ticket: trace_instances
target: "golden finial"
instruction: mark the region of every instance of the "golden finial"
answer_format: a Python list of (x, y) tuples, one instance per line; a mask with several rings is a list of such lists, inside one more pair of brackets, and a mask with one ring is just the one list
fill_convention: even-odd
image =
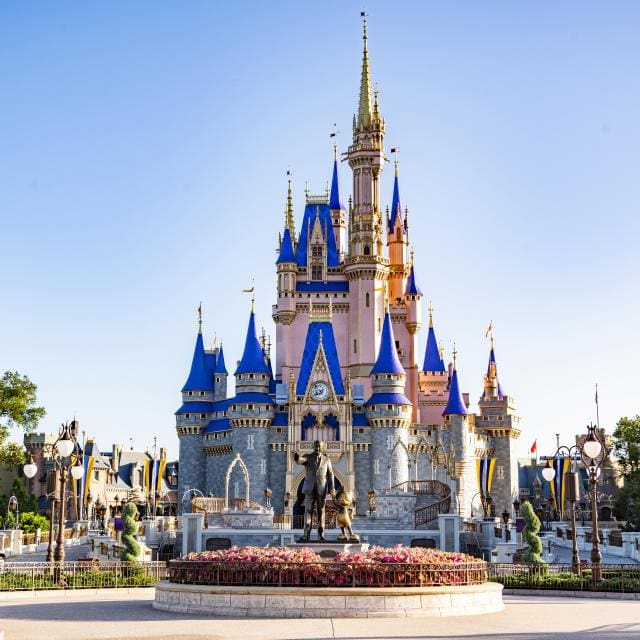
[(453, 353), (452, 351), (453, 359), (453, 365), (454, 371), (456, 368), (456, 361), (458, 352), (456, 349), (456, 344), (454, 341), (453, 346)]
[(441, 345), (440, 344), (439, 351), (440, 358), (442, 361), (444, 354), (444, 347)]
[(252, 294), (251, 297), (251, 311), (252, 315), (254, 313), (255, 299), (255, 280), (256, 279), (252, 278), (252, 287), (248, 289), (244, 289), (242, 290), (243, 292)]
[(433, 328), (433, 309), (432, 302), (430, 299), (429, 304), (428, 310), (429, 316), (429, 328)]
[(201, 335), (202, 331), (202, 304), (201, 301), (197, 310), (198, 314), (198, 321), (199, 329), (198, 331)]
[(415, 248), (411, 247), (410, 254), (410, 263), (413, 268), (414, 265), (414, 249)]
[(213, 342), (213, 350), (217, 349), (216, 348), (217, 336), (215, 332), (214, 331)]

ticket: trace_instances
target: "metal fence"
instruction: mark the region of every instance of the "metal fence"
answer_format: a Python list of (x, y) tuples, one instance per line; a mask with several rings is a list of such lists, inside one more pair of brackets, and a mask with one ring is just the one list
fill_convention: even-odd
[(151, 586), (157, 581), (166, 579), (167, 567), (165, 562), (145, 562), (99, 561), (72, 561), (61, 563), (51, 562), (18, 563), (6, 562), (0, 565), (0, 590), (34, 590), (57, 589), (109, 588), (136, 587)]
[(429, 564), (381, 563), (362, 565), (354, 563), (327, 561), (304, 563), (287, 562), (283, 563), (256, 563), (248, 564), (208, 561), (194, 561), (174, 560), (169, 563), (168, 577), (171, 582), (187, 584), (254, 586), (344, 587), (368, 587), (458, 585), (478, 584), (488, 581), (487, 564), (483, 562), (467, 563), (450, 566)]
[(540, 565), (524, 564), (490, 564), (489, 569), (490, 580), (503, 584), (505, 588), (520, 589), (613, 592), (640, 592), (640, 565), (600, 565), (601, 580), (593, 584), (592, 579), (592, 571), (590, 565), (586, 564), (581, 565), (580, 574), (572, 573), (570, 564), (549, 564)]

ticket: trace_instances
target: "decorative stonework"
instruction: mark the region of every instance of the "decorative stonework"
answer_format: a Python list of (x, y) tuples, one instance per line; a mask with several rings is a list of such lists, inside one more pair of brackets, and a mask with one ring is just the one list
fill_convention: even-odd
[(281, 587), (240, 587), (184, 585), (167, 582), (156, 583), (154, 609), (183, 614), (210, 615), (226, 617), (285, 618), (326, 618), (433, 617), (475, 615), (498, 612), (504, 609), (502, 598), (502, 585), (491, 582), (478, 585), (451, 587), (333, 588), (311, 588)]

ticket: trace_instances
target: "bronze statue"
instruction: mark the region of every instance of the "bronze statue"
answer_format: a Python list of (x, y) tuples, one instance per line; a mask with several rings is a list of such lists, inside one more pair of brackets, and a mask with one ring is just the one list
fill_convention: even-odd
[(338, 541), (343, 542), (360, 542), (359, 538), (353, 531), (351, 525), (351, 517), (353, 514), (353, 498), (350, 492), (347, 491), (341, 486), (336, 493), (335, 500), (338, 506), (337, 523), (341, 529), (341, 533), (338, 537)]
[(328, 492), (335, 497), (334, 478), (330, 458), (323, 451), (323, 443), (314, 440), (313, 453), (307, 456), (300, 456), (298, 452), (294, 452), (294, 460), (307, 468), (303, 488), (305, 496), (305, 523), (303, 536), (298, 542), (309, 542), (311, 533), (312, 514), (315, 504), (318, 520), (318, 541), (326, 541), (323, 535), (325, 522), (325, 499)]

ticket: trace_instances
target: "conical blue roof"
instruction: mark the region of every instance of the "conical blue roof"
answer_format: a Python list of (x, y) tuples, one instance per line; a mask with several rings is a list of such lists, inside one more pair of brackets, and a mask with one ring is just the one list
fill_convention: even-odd
[(218, 352), (216, 365), (214, 373), (227, 375), (227, 372), (224, 359), (222, 344)]
[(461, 394), (458, 381), (457, 370), (454, 368), (449, 393), (449, 397), (447, 405), (442, 415), (444, 416), (449, 415), (467, 415), (468, 411)]
[(500, 382), (498, 375), (496, 358), (495, 357), (495, 353), (493, 347), (491, 347), (488, 365), (487, 370), (487, 376), (490, 375), (492, 362), (493, 363), (498, 384), (498, 396), (503, 398), (504, 394)]
[(334, 160), (333, 172), (329, 202), (329, 208), (333, 210), (336, 209), (344, 210), (345, 208), (340, 199), (338, 177), (337, 160)]
[(415, 279), (414, 267), (412, 263), (409, 275), (407, 281), (406, 287), (405, 294), (410, 295), (422, 295), (421, 291), (417, 285)]
[(377, 360), (369, 375), (378, 374), (396, 374), (405, 375), (406, 373), (399, 360), (395, 343), (395, 340), (388, 310), (385, 315), (381, 338), (380, 347)]
[(269, 369), (265, 361), (262, 349), (258, 340), (255, 325), (255, 315), (252, 310), (250, 316), (243, 355), (234, 375), (248, 373), (260, 373), (269, 374)]
[(444, 364), (440, 356), (437, 342), (434, 330), (431, 325), (428, 330), (427, 347), (426, 345), (425, 357), (423, 367), (423, 371), (428, 372), (428, 371), (435, 372), (444, 372), (445, 370)]
[(192, 363), (190, 372), (187, 380), (181, 392), (194, 391), (213, 391), (213, 380), (209, 373), (205, 358), (205, 354), (202, 334), (200, 331), (197, 336)]
[(397, 170), (394, 180), (394, 184), (391, 209), (389, 221), (389, 230), (391, 231), (395, 228), (396, 220), (400, 215), (401, 218), (401, 205), (399, 193), (399, 188)]
[(289, 229), (285, 228), (280, 249), (280, 254), (276, 263), (276, 264), (285, 263), (296, 263), (296, 258), (294, 253), (292, 241)]

